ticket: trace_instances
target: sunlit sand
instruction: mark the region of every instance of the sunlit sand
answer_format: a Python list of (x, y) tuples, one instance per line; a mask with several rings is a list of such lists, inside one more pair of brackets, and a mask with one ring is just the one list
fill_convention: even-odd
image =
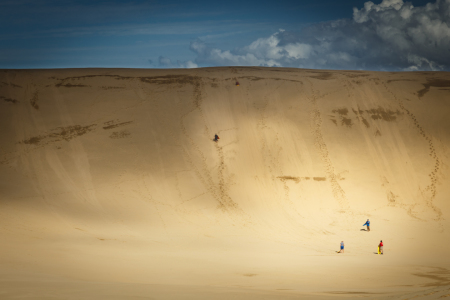
[[(358, 298), (381, 299), (434, 299), (450, 296), (450, 168), (450, 74), (441, 72), (388, 73), (359, 71), (331, 71), (245, 67), (184, 70), (96, 69), (42, 70), (0, 70), (0, 299), (300, 299)], [(384, 242), (384, 255), (377, 254), (380, 240)], [(369, 233), (363, 225), (368, 218), (371, 222)], [(345, 243), (345, 253), (339, 253), (341, 240)]]

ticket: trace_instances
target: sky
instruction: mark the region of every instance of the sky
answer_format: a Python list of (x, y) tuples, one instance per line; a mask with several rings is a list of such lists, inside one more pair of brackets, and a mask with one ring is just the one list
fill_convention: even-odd
[(450, 71), (450, 0), (427, 1), (423, 0), (393, 0), (371, 1), (349, 0), (243, 1), (193, 1), (111, 0), (0, 0), (0, 69), (58, 68), (189, 68), (223, 66), (254, 66), (395, 71), (415, 71), (419, 70)]

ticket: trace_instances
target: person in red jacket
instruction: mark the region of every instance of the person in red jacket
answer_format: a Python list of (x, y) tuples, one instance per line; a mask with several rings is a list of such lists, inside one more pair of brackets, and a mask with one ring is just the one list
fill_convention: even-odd
[(379, 246), (378, 244), (380, 254), (383, 254), (383, 243), (381, 239), (379, 244)]

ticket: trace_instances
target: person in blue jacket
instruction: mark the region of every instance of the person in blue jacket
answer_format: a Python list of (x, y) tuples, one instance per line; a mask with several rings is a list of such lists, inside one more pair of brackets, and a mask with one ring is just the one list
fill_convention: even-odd
[(363, 226), (367, 226), (367, 231), (370, 231), (370, 222), (368, 218), (366, 222)]
[(340, 251), (337, 251), (337, 253), (344, 253), (344, 243), (345, 242), (341, 241), (340, 246)]

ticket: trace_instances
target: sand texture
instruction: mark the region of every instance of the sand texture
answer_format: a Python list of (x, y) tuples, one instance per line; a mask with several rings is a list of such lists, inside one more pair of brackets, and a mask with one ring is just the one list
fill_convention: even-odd
[[(419, 72), (397, 73), (244, 67), (182, 70), (108, 69), (24, 70), (0, 70), (0, 299), (431, 299), (450, 298), (450, 72)], [(384, 255), (376, 254), (379, 240), (384, 241)], [(336, 253), (342, 240), (345, 244), (345, 253)], [(371, 222), (371, 232), (362, 226), (368, 218)], [(215, 133), (221, 138), (213, 142)]]

